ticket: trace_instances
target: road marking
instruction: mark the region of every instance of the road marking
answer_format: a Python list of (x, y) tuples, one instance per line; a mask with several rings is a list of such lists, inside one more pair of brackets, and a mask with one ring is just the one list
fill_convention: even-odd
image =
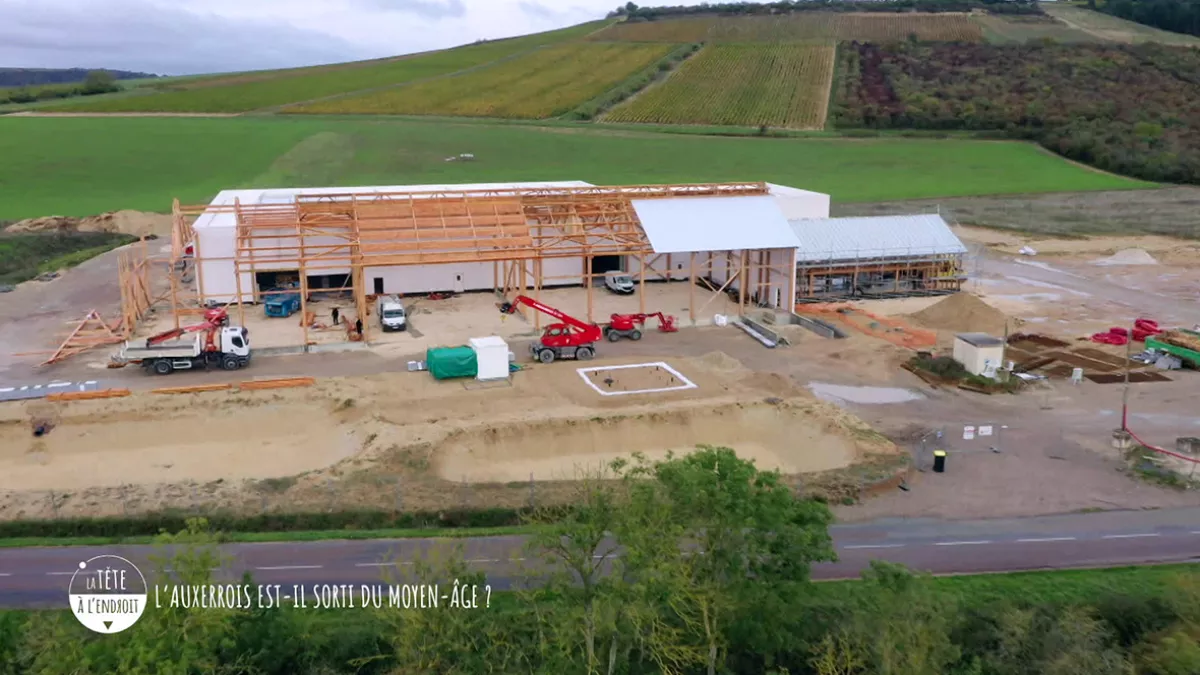
[(289, 570), (312, 569), (320, 569), (324, 566), (318, 565), (295, 565), (293, 566), (272, 566), (256, 567), (255, 570)]
[(895, 548), (899, 548), (905, 546), (902, 544), (878, 544), (876, 545), (849, 545), (841, 547), (844, 549), (874, 549)]
[(70, 576), (75, 574), (75, 572), (49, 572), (45, 575), (54, 576)]
[(1161, 536), (1157, 533), (1139, 533), (1135, 534), (1130, 534), (1108, 535), (1103, 536), (1102, 539), (1116, 539), (1135, 538), (1156, 537)]
[(1044, 538), (1034, 538), (1018, 539), (1017, 542), (1020, 543), (1053, 542), (1066, 541), (1073, 541), (1077, 539), (1074, 537), (1048, 537)]
[(942, 542), (938, 542), (933, 545), (939, 546), (947, 546), (970, 545), (980, 545), (993, 543), (988, 540), (980, 540), (978, 541), (964, 541)]
[(1198, 535), (1200, 535), (1200, 530), (1196, 530), (1198, 531), (1192, 531), (1191, 534)]
[(0, 573), (0, 577), (8, 577), (12, 576), (12, 573)]
[(354, 565), (357, 567), (382, 567), (405, 566), (409, 566), (415, 564), (412, 562), (383, 562), (381, 563), (361, 563)]
[(500, 562), (500, 559), (470, 559), (465, 561), (467, 563), (487, 563)]

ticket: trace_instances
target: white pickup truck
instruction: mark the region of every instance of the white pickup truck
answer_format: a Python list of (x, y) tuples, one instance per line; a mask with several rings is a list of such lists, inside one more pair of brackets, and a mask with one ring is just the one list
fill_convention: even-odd
[(250, 360), (250, 349), (247, 330), (240, 326), (223, 326), (212, 336), (214, 349), (207, 349), (206, 336), (201, 334), (158, 344), (150, 344), (145, 339), (127, 341), (113, 356), (113, 361), (122, 365), (133, 363), (140, 364), (149, 372), (165, 375), (177, 370), (218, 367), (231, 371), (247, 366)]

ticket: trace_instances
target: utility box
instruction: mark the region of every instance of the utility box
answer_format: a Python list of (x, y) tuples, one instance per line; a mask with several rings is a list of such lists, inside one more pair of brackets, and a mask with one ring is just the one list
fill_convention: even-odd
[(469, 339), (469, 346), (475, 352), (477, 367), (476, 379), (481, 381), (507, 379), (510, 375), (509, 358), (510, 351), (506, 342), (499, 335)]
[(1000, 368), (1002, 363), (1005, 344), (1003, 340), (983, 333), (966, 333), (956, 335), (953, 347), (953, 359), (962, 364), (967, 371), (974, 375), (983, 375), (989, 372), (994, 372)]

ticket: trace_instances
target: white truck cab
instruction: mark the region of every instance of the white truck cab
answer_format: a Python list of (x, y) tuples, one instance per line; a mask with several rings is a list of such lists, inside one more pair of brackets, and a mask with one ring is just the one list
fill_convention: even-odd
[(606, 273), (604, 281), (606, 288), (615, 293), (627, 295), (634, 293), (635, 289), (634, 279), (628, 274), (620, 271), (611, 271)]
[(378, 298), (377, 311), (381, 327), (385, 331), (402, 331), (407, 329), (407, 315), (406, 310), (399, 298), (393, 295), (386, 295)]

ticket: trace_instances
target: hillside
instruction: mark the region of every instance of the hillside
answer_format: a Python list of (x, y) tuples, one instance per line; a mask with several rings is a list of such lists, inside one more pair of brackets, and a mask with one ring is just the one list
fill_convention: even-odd
[(22, 87), (83, 82), (92, 70), (103, 70), (111, 75), (115, 80), (124, 80), (156, 78), (154, 74), (121, 70), (72, 68), (67, 69), (20, 68), (0, 67), (0, 88), (9, 87)]

